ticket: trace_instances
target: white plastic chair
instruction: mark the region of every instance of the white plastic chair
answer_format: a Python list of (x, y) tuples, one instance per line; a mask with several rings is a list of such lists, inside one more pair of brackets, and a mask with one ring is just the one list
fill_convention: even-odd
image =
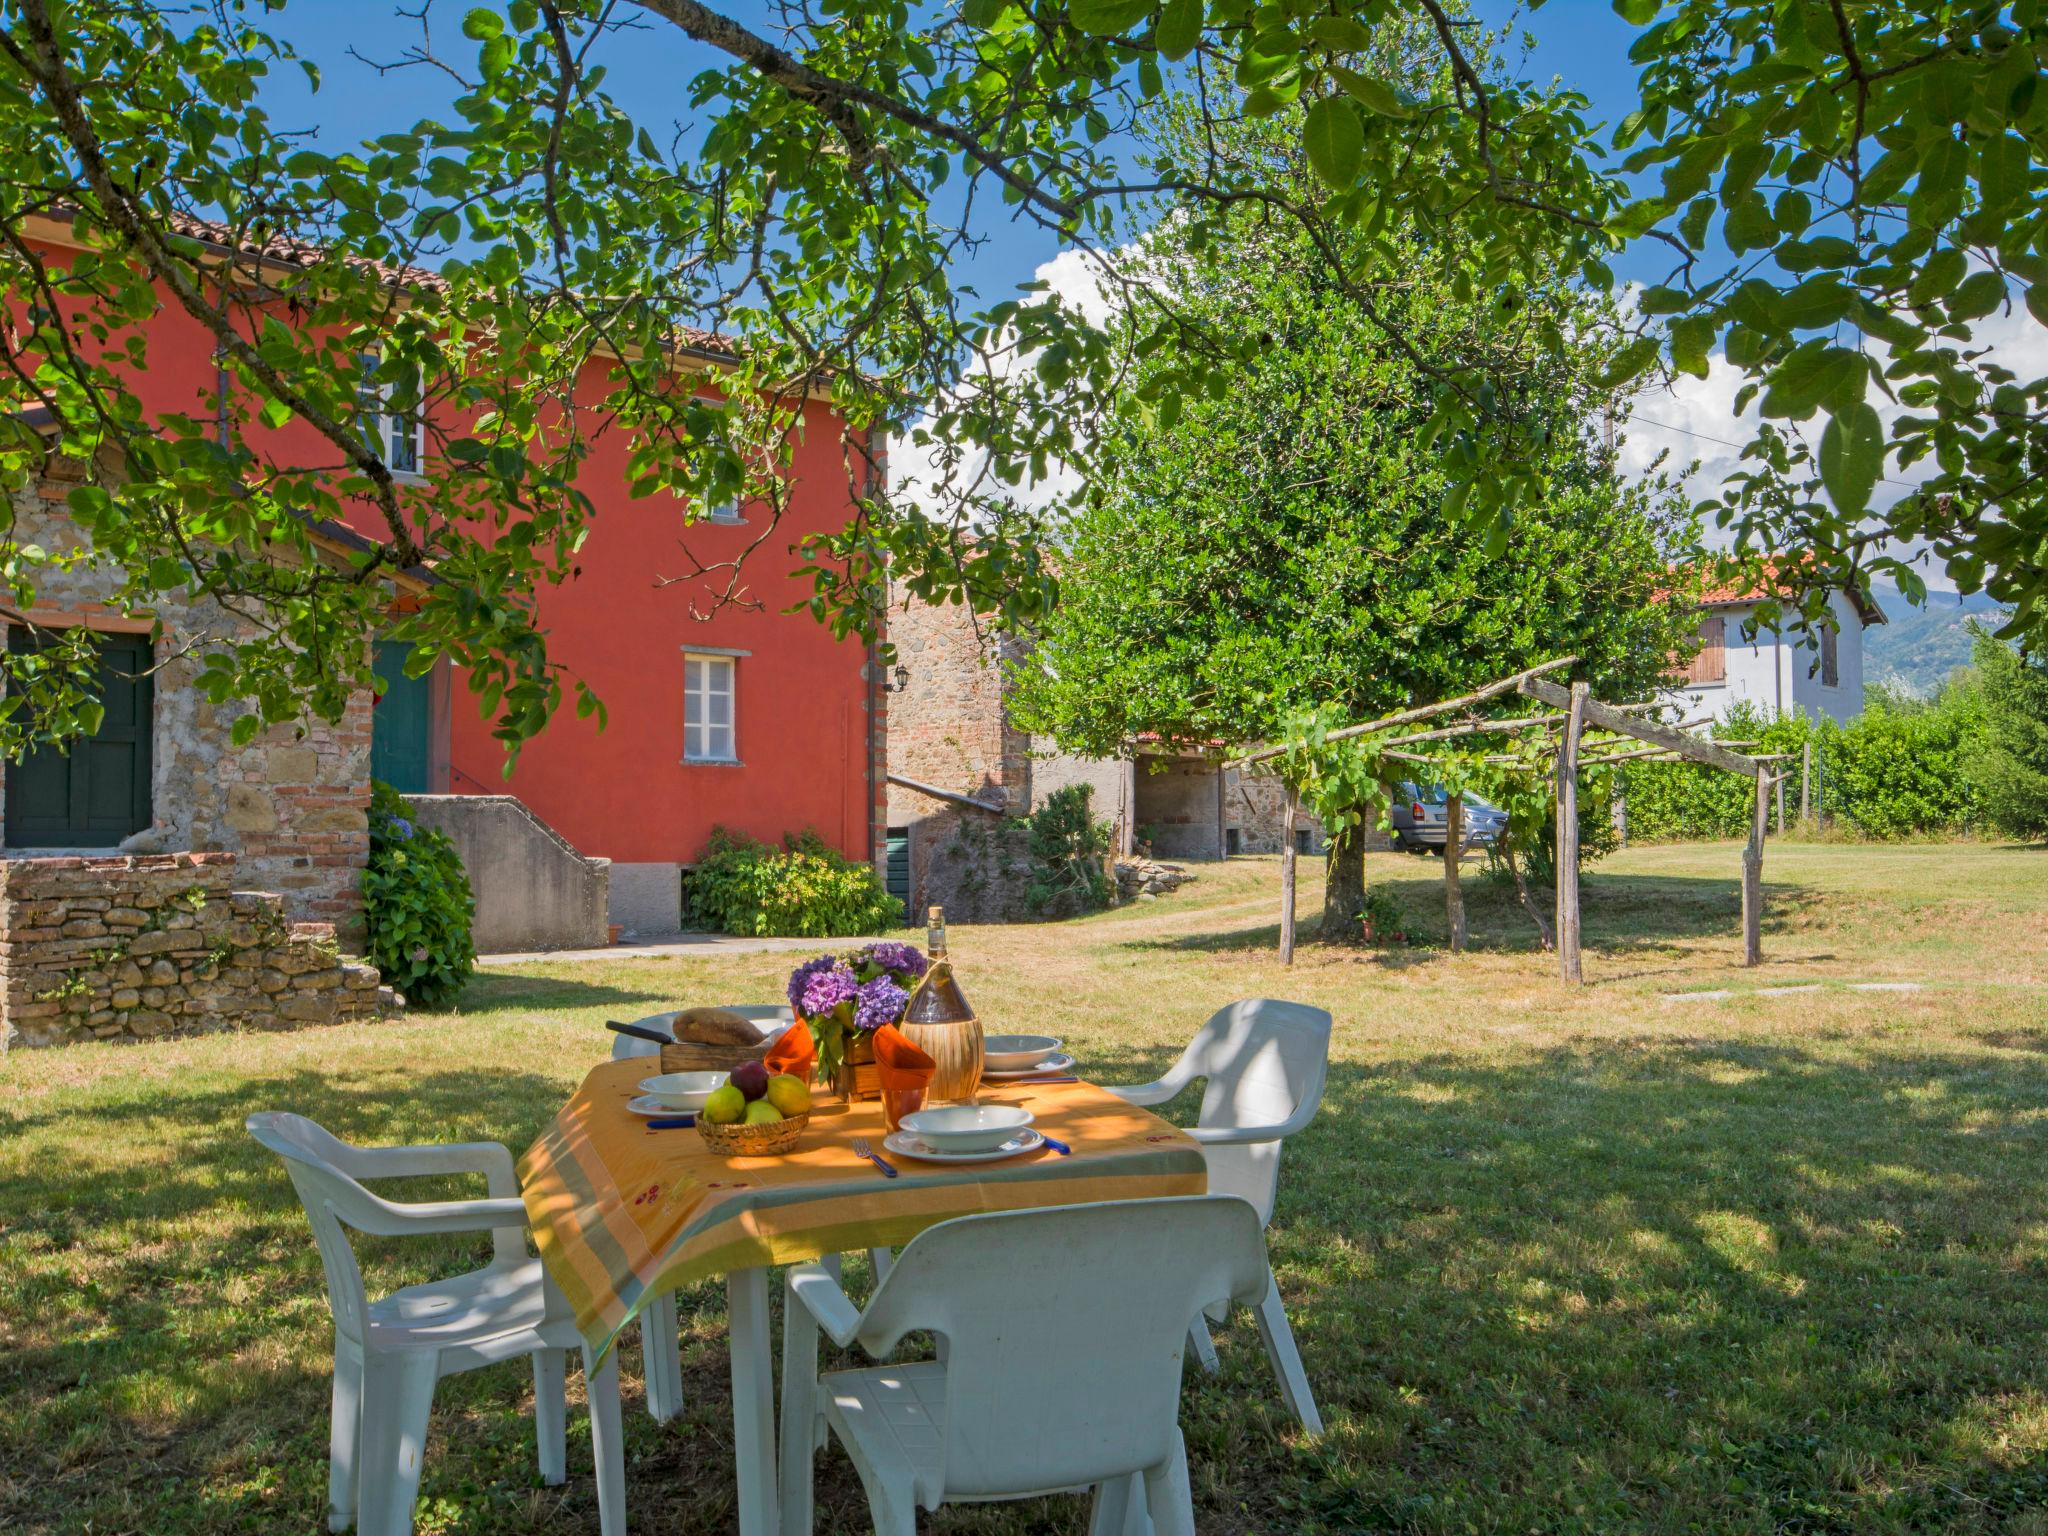
[[(812, 1472), (817, 1416), (845, 1446), (865, 1486), (876, 1536), (915, 1536), (916, 1508), (1093, 1488), (1095, 1536), (1119, 1536), (1140, 1486), (1157, 1536), (1194, 1536), (1192, 1500), (1177, 1419), (1186, 1327), (1204, 1303), (1222, 1295), (1254, 1304), (1270, 1284), (1257, 1213), (1237, 1197), (1125, 1201), (965, 1217), (934, 1226), (906, 1245), (863, 1309), (857, 1310), (824, 1264), (799, 1264), (787, 1272), (780, 1478), (783, 1536), (807, 1536), (813, 1525)], [(842, 1347), (857, 1343), (873, 1358), (885, 1360), (906, 1334), (927, 1329), (948, 1343), (947, 1359), (817, 1374), (820, 1328)]]
[[(1263, 1224), (1270, 1222), (1276, 1199), (1282, 1142), (1306, 1127), (1317, 1111), (1326, 1081), (1332, 1017), (1323, 1009), (1272, 999), (1246, 999), (1224, 1007), (1203, 1025), (1165, 1076), (1148, 1085), (1108, 1088), (1128, 1102), (1149, 1108), (1172, 1100), (1195, 1079), (1207, 1079), (1197, 1123), (1189, 1134), (1204, 1147), (1211, 1193), (1237, 1195), (1252, 1204)], [(1312, 1436), (1324, 1431), (1276, 1282), (1267, 1292), (1257, 1312), (1262, 1340), (1289, 1409)], [(1189, 1340), (1206, 1370), (1217, 1370), (1216, 1354), (1203, 1320), (1195, 1319)]]
[[(648, 1412), (659, 1422), (667, 1422), (681, 1412), (683, 1402), (678, 1313), (674, 1292), (665, 1292), (644, 1309), (639, 1320)], [(794, 1025), (794, 1011), (787, 1004), (732, 1005), (726, 1010), (773, 1029)], [(655, 1041), (613, 1033), (612, 1060), (658, 1056), (661, 1048)], [(673, 1034), (674, 1011), (632, 1021), (639, 1026)]]
[[(265, 1112), (247, 1118), (249, 1134), (284, 1160), (311, 1223), (327, 1280), (335, 1331), (329, 1490), (329, 1529), (339, 1533), (355, 1523), (361, 1536), (406, 1536), (412, 1529), (432, 1397), (439, 1378), (527, 1354), (533, 1362), (539, 1466), (544, 1482), (565, 1482), (565, 1350), (582, 1349), (596, 1463), (601, 1531), (608, 1536), (625, 1532), (623, 1452), (615, 1356), (594, 1369), (566, 1302), (525, 1247), (526, 1218), (509, 1152), (496, 1143), (356, 1148), (296, 1114)], [(489, 1230), (494, 1240), (491, 1264), (453, 1279), (408, 1286), (376, 1302), (367, 1301), (347, 1229), (375, 1236), (405, 1236)], [(359, 1180), (447, 1173), (482, 1174), (490, 1199), (403, 1204), (385, 1201)]]

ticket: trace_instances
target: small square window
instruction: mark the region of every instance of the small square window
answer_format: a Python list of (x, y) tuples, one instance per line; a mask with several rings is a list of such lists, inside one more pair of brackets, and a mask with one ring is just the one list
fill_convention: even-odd
[(703, 655), (685, 655), (685, 762), (736, 762), (734, 696), (736, 666), (734, 658)]
[(729, 525), (740, 524), (745, 521), (736, 500), (728, 500), (709, 505), (707, 509), (707, 519), (710, 523)]
[(375, 353), (362, 353), (359, 358), (363, 371), (358, 398), (366, 441), (395, 475), (418, 475), (423, 471), (425, 423), (388, 409), (389, 387), (374, 377), (380, 360)]

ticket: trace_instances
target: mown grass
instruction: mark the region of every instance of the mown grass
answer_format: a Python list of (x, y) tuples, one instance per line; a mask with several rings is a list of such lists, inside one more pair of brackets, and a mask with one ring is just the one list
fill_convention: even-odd
[[(1330, 1433), (1311, 1443), (1281, 1414), (1248, 1322), (1220, 1330), (1224, 1376), (1189, 1381), (1183, 1408), (1204, 1532), (2048, 1532), (2048, 860), (2048, 853), (1984, 846), (1772, 845), (1764, 970), (1740, 970), (1735, 845), (1635, 850), (1606, 862), (1587, 883), (1588, 987), (1563, 988), (1505, 894), (1469, 877), (1475, 952), (1445, 955), (1435, 863), (1376, 857), (1371, 876), (1393, 882), (1419, 943), (1368, 954), (1308, 949), (1291, 973), (1275, 963), (1274, 861), (1239, 859), (1164, 902), (1051, 927), (954, 930), (968, 992), (991, 1023), (1058, 1031), (1104, 1081), (1151, 1075), (1215, 1005), (1261, 993), (1319, 1002), (1339, 1020), (1330, 1090), (1319, 1122), (1290, 1146), (1271, 1246)], [(317, 1261), (286, 1178), (240, 1129), (249, 1110), (289, 1106), (366, 1142), (492, 1137), (521, 1148), (610, 1041), (600, 1022), (687, 1002), (773, 998), (789, 956), (521, 967), (480, 977), (460, 1012), (387, 1025), (14, 1055), (0, 1070), (0, 1531), (312, 1532), (322, 1527), (329, 1326)], [(571, 1483), (546, 1490), (534, 1478), (527, 1378), (506, 1366), (444, 1384), (423, 1489), (422, 1532), (595, 1531), (585, 1432), (572, 1418)], [(632, 1528), (720, 1532), (734, 1524), (721, 1288), (684, 1296), (687, 1414), (666, 1427), (645, 1418), (634, 1350), (625, 1351)], [(944, 1512), (932, 1530), (1014, 1533), (1081, 1528), (1079, 1500)], [(363, 1246), (374, 1289), (465, 1264), (476, 1249), (449, 1243)], [(837, 1451), (820, 1462), (821, 1531), (866, 1529), (857, 1482)], [(1919, 992), (1852, 992), (1858, 981), (1921, 982)], [(1726, 988), (1725, 1001), (1671, 1000), (1667, 994)]]

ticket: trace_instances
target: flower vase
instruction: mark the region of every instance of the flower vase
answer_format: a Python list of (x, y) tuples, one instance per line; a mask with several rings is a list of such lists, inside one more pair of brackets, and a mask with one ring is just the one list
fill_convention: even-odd
[(873, 1046), (873, 1032), (855, 1028), (847, 1033), (843, 1058), (834, 1076), (833, 1090), (849, 1102), (873, 1099), (880, 1097), (880, 1088)]

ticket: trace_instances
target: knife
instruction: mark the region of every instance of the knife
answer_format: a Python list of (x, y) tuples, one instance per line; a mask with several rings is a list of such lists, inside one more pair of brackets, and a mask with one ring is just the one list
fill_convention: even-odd
[(606, 1027), (614, 1032), (664, 1045), (676, 1043), (671, 1036), (643, 1026), (612, 1021), (606, 1021)]

